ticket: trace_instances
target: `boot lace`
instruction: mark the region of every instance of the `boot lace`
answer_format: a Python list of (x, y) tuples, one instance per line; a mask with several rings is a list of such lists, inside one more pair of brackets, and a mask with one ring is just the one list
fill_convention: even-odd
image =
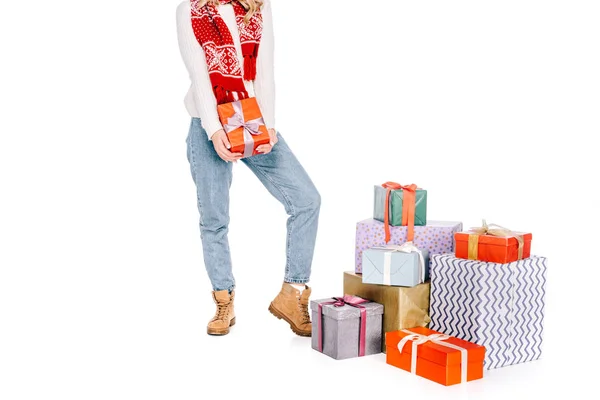
[(217, 306), (217, 311), (215, 317), (215, 319), (219, 320), (223, 320), (226, 319), (227, 314), (230, 303), (218, 303)]
[(303, 324), (307, 324), (311, 322), (310, 317), (308, 311), (308, 303), (306, 302), (300, 301), (299, 303), (300, 313), (302, 321)]

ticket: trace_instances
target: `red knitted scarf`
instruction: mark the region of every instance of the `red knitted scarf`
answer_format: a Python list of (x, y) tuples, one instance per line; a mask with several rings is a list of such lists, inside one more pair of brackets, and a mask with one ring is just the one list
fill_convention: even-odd
[(247, 11), (237, 0), (219, 0), (221, 4), (232, 3), (239, 32), (244, 62), (243, 69), (243, 78), (232, 36), (216, 7), (212, 4), (208, 3), (202, 7), (196, 7), (200, 0), (191, 0), (191, 15), (193, 30), (196, 38), (204, 50), (210, 78), (215, 96), (218, 104), (244, 99), (249, 97), (244, 85), (244, 80), (254, 80), (256, 73), (256, 58), (262, 33), (262, 15), (258, 10), (251, 18), (248, 24), (243, 21)]

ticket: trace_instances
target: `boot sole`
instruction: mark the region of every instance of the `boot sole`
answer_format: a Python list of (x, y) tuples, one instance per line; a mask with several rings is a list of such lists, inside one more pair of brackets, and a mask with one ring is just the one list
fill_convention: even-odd
[(283, 319), (285, 321), (289, 324), (291, 329), (296, 335), (304, 337), (311, 337), (311, 332), (308, 332), (302, 331), (298, 328), (296, 326), (293, 322), (282, 313), (277, 310), (273, 305), (272, 302), (269, 307), (269, 312), (277, 318), (279, 319)]
[(222, 336), (227, 334), (231, 331), (230, 330), (229, 328), (235, 325), (235, 316), (230, 322), (229, 327), (222, 329), (213, 329), (207, 328), (207, 334), (213, 336)]

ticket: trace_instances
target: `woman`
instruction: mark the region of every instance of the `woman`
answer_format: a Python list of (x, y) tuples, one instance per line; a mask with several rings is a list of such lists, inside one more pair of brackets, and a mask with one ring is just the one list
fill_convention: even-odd
[[(191, 80), (191, 85), (185, 97), (185, 105), (192, 119), (187, 140), (187, 154), (193, 179), (196, 185), (204, 261), (213, 289), (212, 295), (217, 307), (215, 315), (208, 324), (207, 333), (213, 335), (226, 335), (235, 322), (234, 303), (234, 281), (227, 235), (229, 219), (229, 190), (232, 179), (232, 163), (240, 160), (249, 167), (271, 194), (281, 202), (289, 216), (287, 223), (287, 257), (282, 288), (269, 307), (272, 314), (288, 323), (295, 333), (302, 336), (311, 336), (311, 326), (308, 310), (308, 301), (311, 290), (306, 284), (309, 280), (319, 217), (320, 195), (311, 180), (282, 137), (275, 129), (274, 104), (275, 91), (273, 68), (273, 31), (270, 0), (186, 0), (177, 7), (177, 23), (179, 47)], [(261, 154), (242, 159), (242, 154), (228, 151), (231, 147), (217, 113), (217, 105), (248, 97), (255, 97), (269, 133), (270, 143), (260, 145), (256, 150)]]

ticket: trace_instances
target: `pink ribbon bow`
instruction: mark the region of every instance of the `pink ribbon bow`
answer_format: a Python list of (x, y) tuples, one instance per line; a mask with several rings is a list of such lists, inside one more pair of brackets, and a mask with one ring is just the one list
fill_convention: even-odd
[(252, 156), (254, 148), (254, 140), (252, 136), (261, 135), (260, 126), (265, 124), (263, 117), (247, 121), (244, 118), (243, 110), (241, 105), (241, 101), (237, 101), (231, 103), (234, 110), (234, 115), (228, 118), (227, 123), (223, 125), (224, 131), (228, 134), (239, 128), (243, 128), (243, 137), (245, 146), (243, 156), (248, 157)]
[(359, 344), (359, 357), (365, 355), (366, 322), (366, 308), (360, 304), (368, 302), (370, 301), (356, 296), (349, 295), (345, 295), (342, 297), (333, 297), (334, 301), (321, 303), (318, 304), (318, 310), (319, 314), (318, 323), (318, 341), (319, 351), (323, 352), (323, 336), (322, 317), (323, 319), (322, 309), (324, 305), (332, 305), (335, 307), (340, 307), (347, 305), (361, 309), (360, 310), (360, 321)]

